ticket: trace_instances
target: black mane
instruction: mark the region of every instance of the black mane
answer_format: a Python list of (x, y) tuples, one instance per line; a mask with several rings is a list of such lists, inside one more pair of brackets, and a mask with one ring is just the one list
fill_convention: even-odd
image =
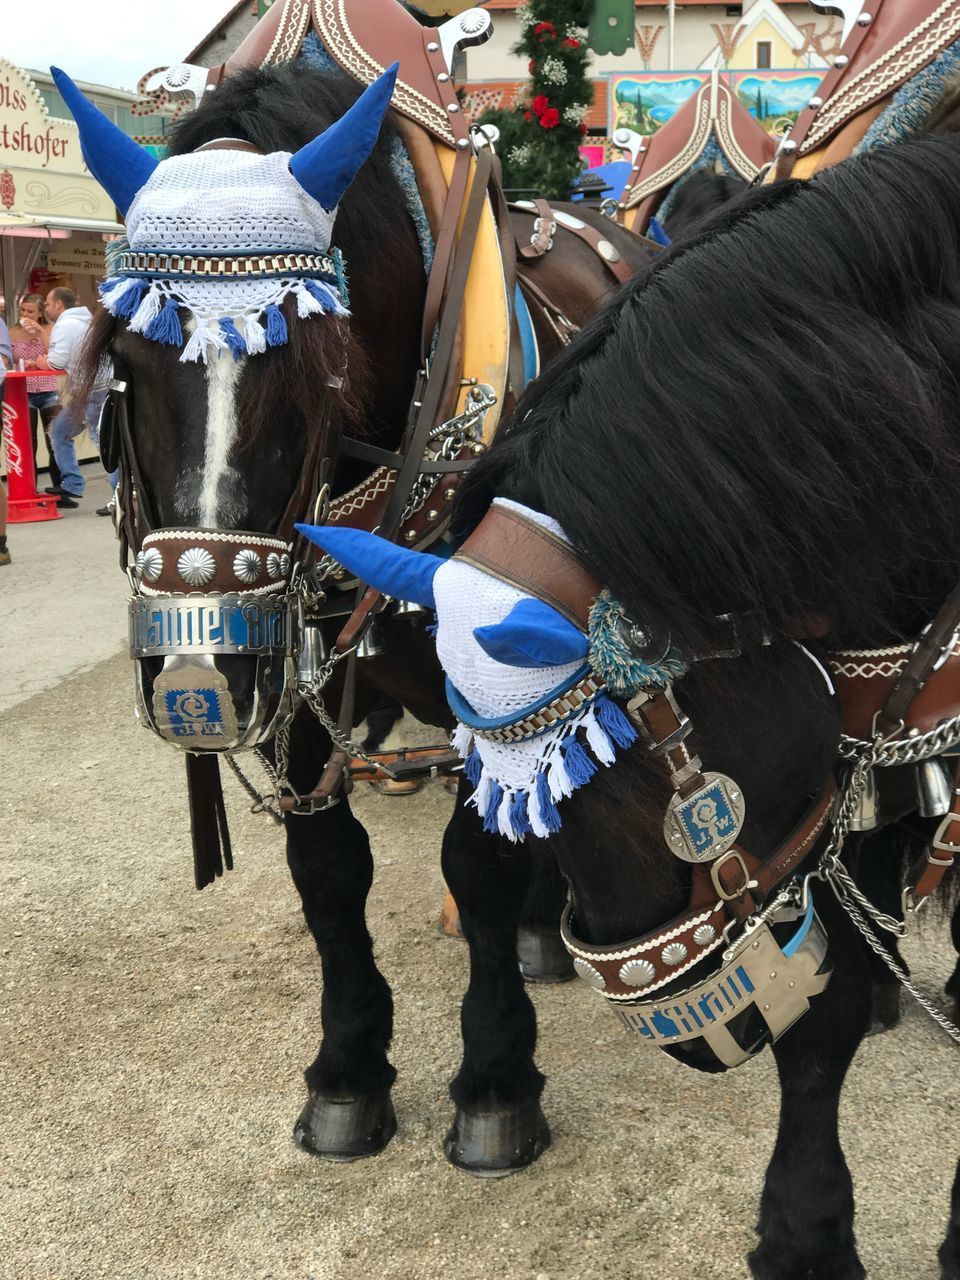
[(713, 614), (758, 609), (774, 629), (790, 630), (801, 615), (826, 614), (840, 643), (875, 643), (911, 631), (938, 606), (960, 570), (960, 385), (960, 138), (936, 135), (849, 160), (807, 182), (792, 181), (748, 192), (621, 293), (521, 400), (514, 418), (462, 487), (455, 524), (461, 534), (477, 522), (494, 494), (509, 497), (556, 516), (597, 576), (621, 598), (633, 616), (669, 630), (681, 644), (698, 645)]

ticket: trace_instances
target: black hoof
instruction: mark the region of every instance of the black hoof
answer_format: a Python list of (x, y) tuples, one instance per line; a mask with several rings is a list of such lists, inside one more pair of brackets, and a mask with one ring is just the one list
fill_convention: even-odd
[(868, 1034), (879, 1034), (897, 1026), (901, 1021), (900, 984), (874, 984), (873, 989), (872, 1024)]
[(571, 957), (563, 945), (558, 928), (538, 929), (527, 929), (522, 927), (518, 930), (517, 953), (521, 974), (526, 982), (546, 984), (554, 984), (570, 981), (576, 976)]
[(310, 1153), (335, 1162), (348, 1162), (379, 1154), (385, 1148), (397, 1130), (396, 1117), (389, 1093), (373, 1097), (343, 1098), (327, 1098), (311, 1093), (294, 1126), (293, 1137), (298, 1146)]
[(477, 1177), (505, 1177), (532, 1164), (550, 1145), (551, 1137), (549, 1128), (538, 1102), (534, 1101), (499, 1111), (471, 1114), (458, 1106), (452, 1126), (444, 1142), (444, 1151), (447, 1158), (455, 1167)]

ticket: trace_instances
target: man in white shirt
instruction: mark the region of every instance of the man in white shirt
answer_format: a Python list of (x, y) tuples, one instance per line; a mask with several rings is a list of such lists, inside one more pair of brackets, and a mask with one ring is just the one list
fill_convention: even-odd
[[(70, 289), (57, 287), (48, 292), (45, 301), (46, 316), (55, 321), (46, 357), (38, 357), (36, 367), (71, 373), (77, 362), (78, 353), (92, 318), (90, 310), (84, 306), (78, 306), (76, 296)], [(91, 405), (62, 409), (50, 427), (51, 442), (56, 460), (61, 472), (60, 484), (45, 491), (56, 495), (59, 507), (76, 507), (84, 492), (85, 480), (80, 471), (74, 438), (82, 431), (87, 411), (100, 407)]]

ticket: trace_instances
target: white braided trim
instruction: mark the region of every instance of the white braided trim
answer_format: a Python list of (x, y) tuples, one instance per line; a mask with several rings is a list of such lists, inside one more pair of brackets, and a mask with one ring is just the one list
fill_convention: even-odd
[[(846, 84), (842, 85), (821, 109), (799, 149), (801, 155), (807, 154), (832, 132), (868, 104), (879, 99), (906, 81), (938, 52), (952, 44), (960, 28), (960, 8), (956, 8), (956, 0), (944, 0), (934, 12), (895, 45)], [(948, 18), (949, 10), (954, 10), (953, 16)]]
[(168, 529), (152, 532), (144, 537), (143, 546), (159, 541), (179, 539), (190, 539), (200, 541), (241, 543), (268, 547), (291, 553), (293, 544), (264, 535), (244, 535), (241, 539), (235, 535), (214, 531), (194, 529), (178, 530)]
[[(361, 84), (370, 84), (384, 72), (385, 68), (365, 50), (348, 24), (344, 0), (313, 0), (314, 23), (325, 47)], [(456, 140), (447, 116), (440, 107), (399, 78), (394, 93), (393, 106), (444, 138), (452, 146)]]
[[(660, 947), (692, 929), (711, 920), (721, 907), (719, 900), (713, 907), (700, 915), (651, 940), (617, 951), (602, 951), (598, 948), (591, 951), (584, 950), (573, 941), (565, 930), (562, 933), (565, 948), (572, 954), (588, 961), (623, 961), (641, 956), (646, 952)], [(708, 954), (715, 944), (701, 951), (702, 955)], [(678, 968), (671, 976), (675, 976), (684, 970)]]
[(310, 11), (309, 0), (288, 0), (272, 44), (261, 65), (266, 66), (275, 62), (282, 63), (293, 59), (299, 50), (309, 21)]
[[(883, 649), (839, 651), (828, 660), (828, 666), (834, 674), (851, 679), (855, 678), (868, 679), (879, 677), (889, 679), (899, 674), (906, 665), (910, 654), (914, 651), (915, 645), (908, 644)], [(960, 657), (960, 649), (955, 642), (949, 653), (949, 657)], [(837, 658), (866, 659), (862, 662), (839, 662)]]
[[(232, 588), (227, 592), (223, 593), (232, 596), (283, 596), (287, 594), (284, 579), (278, 579), (275, 583), (255, 588), (236, 589)], [(208, 595), (207, 591), (175, 592), (156, 589), (141, 581), (139, 585), (139, 593), (145, 596), (154, 597), (168, 597), (184, 595), (190, 595), (205, 599)]]
[(373, 476), (345, 494), (332, 500), (329, 523), (336, 523), (339, 517), (353, 514), (362, 509), (386, 491), (395, 483), (396, 473), (385, 468), (379, 468)]
[(635, 208), (649, 194), (671, 184), (686, 172), (702, 152), (709, 138), (710, 130), (710, 105), (708, 93), (703, 89), (697, 108), (697, 113), (691, 134), (679, 153), (659, 169), (641, 180), (625, 195), (624, 202), (627, 208)]
[(751, 182), (759, 172), (759, 168), (740, 147), (733, 130), (731, 104), (729, 98), (729, 90), (724, 89), (721, 94), (714, 126), (721, 148), (733, 167), (744, 180)]
[(635, 993), (622, 994), (605, 991), (601, 993), (606, 999), (612, 1002), (633, 1003), (646, 1003), (648, 996), (673, 982), (677, 977), (681, 976), (696, 965), (705, 957), (726, 942), (721, 932), (714, 942), (701, 950), (683, 965), (672, 969), (663, 979), (642, 988), (638, 988)]

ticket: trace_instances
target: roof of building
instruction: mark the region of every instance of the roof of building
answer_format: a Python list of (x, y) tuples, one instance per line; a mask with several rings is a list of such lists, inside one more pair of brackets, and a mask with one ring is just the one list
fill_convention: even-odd
[(252, 0), (239, 0), (218, 20), (210, 30), (184, 58), (184, 62), (190, 64), (206, 47), (229, 22), (243, 10), (250, 7)]

